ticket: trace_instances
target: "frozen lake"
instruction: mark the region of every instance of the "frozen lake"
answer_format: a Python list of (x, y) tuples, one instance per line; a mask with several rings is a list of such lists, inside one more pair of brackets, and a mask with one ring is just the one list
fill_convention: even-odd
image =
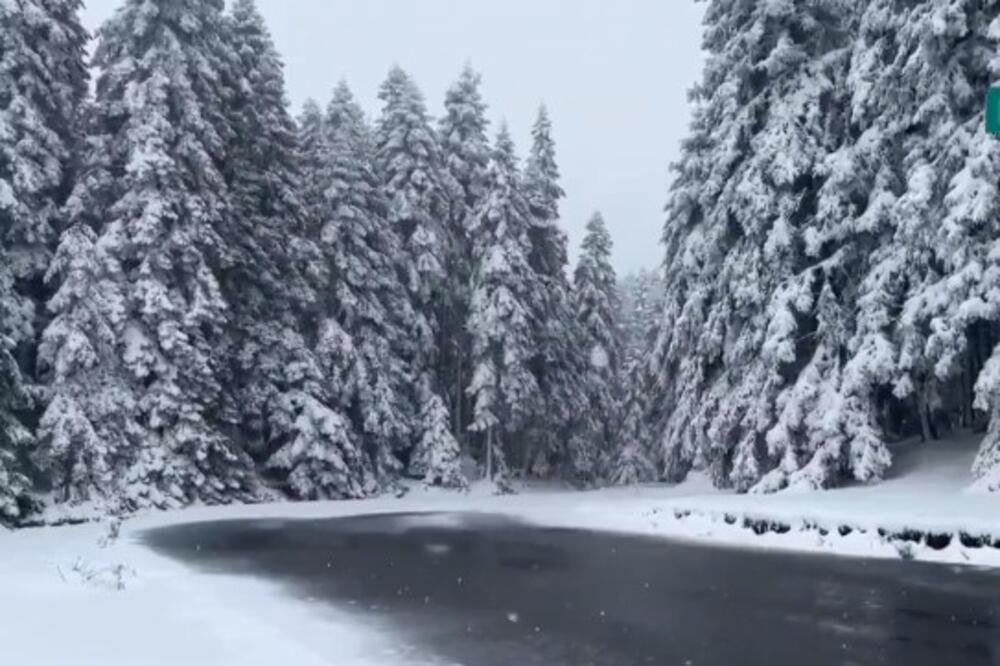
[(606, 666), (648, 664), (707, 666), (886, 664), (1000, 665), (1000, 573), (916, 562), (859, 559), (720, 548), (610, 533), (533, 527), (493, 515), (398, 514), (321, 520), (242, 520), (170, 527), (148, 532), (145, 539), (157, 550), (205, 571), (258, 576), (283, 583), (291, 595), (331, 604), (392, 628), (393, 635), (422, 647), (431, 663), (476, 666), (538, 665)]

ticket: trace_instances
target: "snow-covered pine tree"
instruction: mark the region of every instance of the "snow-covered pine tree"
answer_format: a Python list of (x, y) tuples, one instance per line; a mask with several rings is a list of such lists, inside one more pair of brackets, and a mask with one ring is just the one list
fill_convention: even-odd
[(426, 485), (453, 488), (466, 488), (468, 483), (461, 471), (461, 449), (458, 441), (452, 432), (448, 411), (442, 399), (436, 394), (430, 393), (421, 401), (422, 407), (418, 422), (420, 436), (410, 457), (408, 473), (412, 476), (422, 478)]
[[(708, 4), (704, 47), (709, 56), (703, 80), (693, 91), (699, 106), (679, 165), (665, 228), (667, 299), (663, 330), (656, 351), (657, 404), (651, 405), (650, 416), (662, 431), (662, 463), (667, 479), (681, 478), (691, 466), (710, 467), (716, 483), (747, 490), (780, 464), (809, 459), (808, 444), (800, 440), (793, 419), (809, 411), (790, 412), (783, 392), (795, 386), (817, 351), (816, 335), (823, 272), (810, 266), (829, 257), (830, 247), (822, 248), (821, 257), (807, 256), (807, 228), (812, 224), (828, 151), (842, 141), (840, 82), (847, 58), (853, 6), (839, 2), (749, 3), (720, 0)], [(788, 482), (787, 473), (768, 483), (777, 488)]]
[(446, 393), (441, 371), (442, 351), (449, 344), (445, 322), (449, 314), (448, 283), (448, 263), (453, 246), (449, 222), (450, 202), (454, 200), (457, 186), (444, 166), (436, 133), (431, 126), (422, 94), (407, 73), (398, 67), (393, 67), (378, 93), (384, 107), (376, 125), (374, 167), (387, 201), (387, 218), (401, 241), (400, 269), (411, 297), (413, 319), (403, 323), (412, 344), (404, 358), (410, 363), (414, 389), (426, 386), (429, 390), (416, 390), (414, 397), (418, 413), (427, 413), (426, 401)]
[[(268, 460), (268, 467), (286, 478), (287, 487), (293, 496), (303, 499), (322, 497), (359, 497), (375, 493), (379, 489), (370, 462), (364, 456), (357, 431), (340, 408), (341, 394), (347, 390), (346, 378), (353, 356), (353, 343), (336, 319), (326, 315), (329, 276), (324, 249), (320, 248), (320, 263), (315, 267), (319, 283), (317, 298), (318, 328), (308, 372), (309, 377), (323, 377), (322, 389), (329, 392), (336, 410), (316, 400), (290, 405), (286, 413), (301, 409), (296, 423), (289, 422), (288, 429), (295, 428), (304, 435), (288, 442)], [(307, 99), (298, 120), (297, 138), (301, 193), (310, 237), (319, 242), (326, 213), (326, 191), (329, 186), (330, 137), (326, 119), (316, 100)]]
[(23, 466), (27, 447), (32, 443), (32, 434), (24, 419), (24, 414), (32, 405), (14, 354), (16, 345), (15, 340), (29, 324), (28, 318), (14, 292), (14, 277), (4, 250), (0, 245), (0, 525), (13, 522), (22, 516), (30, 483)]
[(622, 364), (626, 368), (645, 360), (651, 350), (658, 331), (665, 293), (665, 286), (658, 272), (645, 269), (641, 269), (622, 279), (619, 286), (621, 309), (620, 319), (624, 348)]
[[(995, 75), (996, 9), (977, 2), (958, 1), (910, 3), (903, 12), (897, 2), (866, 2), (859, 14), (858, 34), (847, 86), (852, 96), (847, 124), (850, 141), (830, 154), (827, 179), (817, 200), (816, 232), (808, 241), (823, 262), (817, 267), (813, 293), (818, 292), (817, 362), (804, 369), (788, 408), (808, 438), (805, 454), (786, 458), (780, 467), (792, 470), (790, 480), (812, 487), (831, 484), (846, 474), (863, 481), (881, 478), (890, 461), (886, 444), (894, 438), (918, 435), (929, 441), (962, 427), (980, 426), (993, 412), (988, 358), (997, 339), (994, 264), (996, 194), (989, 175), (997, 166), (996, 144), (982, 135), (982, 94)], [(990, 434), (983, 440), (984, 453), (992, 444)], [(982, 475), (981, 457), (975, 472)]]
[(620, 424), (608, 457), (608, 480), (614, 485), (629, 485), (654, 481), (659, 477), (652, 453), (655, 440), (647, 418), (649, 411), (649, 392), (653, 384), (649, 374), (649, 365), (645, 362), (637, 362), (628, 366), (624, 373), (624, 388), (620, 411)]
[(39, 404), (31, 399), (28, 385), (35, 381), (38, 336), (46, 321), (44, 275), (57, 240), (59, 210), (71, 187), (78, 131), (78, 111), (87, 92), (88, 76), (83, 57), (88, 36), (78, 19), (79, 0), (25, 0), (21, 2), (0, 2), (0, 265), (0, 424), (0, 520), (14, 520), (27, 505), (24, 497), (30, 486), (25, 465), (34, 444), (34, 410)]
[(335, 407), (331, 387), (315, 348), (320, 334), (317, 325), (317, 288), (321, 289), (321, 252), (314, 241), (301, 181), (299, 136), (286, 107), (283, 67), (262, 17), (251, 0), (235, 2), (228, 22), (230, 51), (235, 58), (230, 64), (228, 119), (231, 130), (226, 169), (232, 211), (221, 233), (233, 257), (222, 274), (222, 290), (229, 306), (226, 397), (229, 401), (229, 415), (252, 454), (278, 475), (291, 495), (300, 499), (358, 497), (370, 485), (358, 444), (346, 416)]
[(506, 476), (508, 459), (522, 463), (525, 455), (521, 437), (541, 404), (538, 383), (530, 368), (534, 352), (536, 325), (532, 305), (540, 286), (530, 266), (531, 243), (528, 236), (531, 214), (522, 186), (512, 140), (504, 125), (498, 134), (489, 171), (487, 195), (474, 213), (470, 230), (476, 260), (468, 326), (473, 341), (472, 376), (468, 391), (474, 402), (473, 420), (470, 430), (483, 436), (484, 459), (488, 479), (503, 482)]
[(594, 474), (592, 445), (580, 422), (588, 401), (582, 390), (588, 362), (580, 329), (575, 318), (568, 274), (567, 236), (560, 226), (559, 202), (566, 195), (561, 188), (551, 121), (544, 105), (539, 111), (532, 133), (532, 144), (524, 175), (524, 187), (531, 213), (529, 236), (531, 242), (530, 265), (539, 282), (538, 296), (532, 306), (536, 325), (533, 369), (545, 404), (526, 439), (525, 471), (541, 475), (557, 472), (571, 478), (592, 478)]
[(306, 204), (301, 196), (297, 129), (288, 112), (282, 63), (254, 0), (236, 0), (228, 21), (228, 44), (233, 55), (227, 113), (230, 132), (225, 171), (232, 208), (219, 232), (231, 256), (221, 275), (222, 292), (229, 306), (227, 374), (224, 393), (229, 401), (230, 418), (252, 455), (285, 477), (289, 493), (298, 498), (356, 497), (370, 489), (370, 478), (356, 436), (347, 417), (336, 404), (334, 389), (315, 348), (320, 334), (316, 322), (320, 311), (317, 290), (325, 290), (320, 249), (312, 237)]
[[(885, 86), (899, 97), (900, 107), (886, 107), (887, 120), (899, 128), (894, 138), (905, 186), (895, 203), (892, 219), (894, 235), (886, 253), (890, 269), (895, 268), (902, 302), (896, 326), (892, 378), (893, 396), (912, 417), (904, 421), (892, 417), (884, 419), (883, 430), (911, 434), (916, 430), (926, 439), (935, 439), (961, 428), (986, 426), (987, 432), (973, 470), (979, 487), (1000, 491), (1000, 404), (996, 368), (1000, 354), (1000, 299), (996, 296), (1000, 277), (998, 195), (995, 180), (1000, 158), (997, 142), (983, 133), (982, 92), (1000, 78), (1000, 64), (996, 57), (1000, 28), (997, 6), (970, 0), (924, 3), (913, 9), (896, 34), (897, 57), (883, 72)], [(885, 21), (884, 17), (873, 15), (869, 19)]]
[(757, 486), (757, 490), (774, 490), (789, 485), (810, 488), (832, 485), (849, 476), (864, 481), (880, 478), (890, 463), (885, 436), (895, 428), (883, 418), (895, 400), (887, 387), (893, 382), (894, 337), (889, 328), (897, 316), (904, 272), (893, 246), (897, 199), (904, 186), (898, 139), (905, 126), (895, 114), (901, 101), (913, 98), (905, 91), (892, 92), (892, 62), (907, 59), (895, 38), (910, 17), (893, 5), (874, 3), (830, 5), (849, 15), (848, 30), (857, 36), (846, 64), (837, 51), (831, 52), (833, 92), (827, 93), (826, 114), (841, 131), (829, 133), (825, 159), (817, 172), (821, 179), (813, 217), (802, 231), (805, 253), (814, 264), (785, 289), (786, 294), (800, 293), (802, 299), (812, 303), (811, 357), (803, 365), (795, 382), (786, 387), (778, 400), (778, 426), (768, 433), (769, 449), (784, 456)]
[(647, 419), (653, 383), (650, 378), (650, 357), (658, 330), (665, 289), (658, 272), (641, 270), (622, 280), (620, 287), (622, 310), (620, 317), (624, 349), (622, 355), (622, 397), (620, 429), (611, 453), (610, 481), (615, 484), (624, 485), (653, 481), (658, 476), (651, 453), (655, 436)]
[(103, 223), (99, 245), (122, 268), (123, 326), (120, 352), (137, 405), (137, 420), (145, 430), (140, 458), (130, 473), (133, 486), (158, 487), (174, 502), (219, 502), (256, 496), (257, 489), (251, 461), (223, 430), (219, 410), (221, 390), (218, 348), (227, 322), (227, 308), (218, 285), (222, 267), (233, 260), (219, 233), (229, 212), (228, 190), (219, 166), (224, 164), (227, 137), (224, 78), (231, 54), (226, 54), (221, 0), (130, 0), (102, 27), (93, 65), (99, 69), (94, 114), (97, 137), (89, 157), (102, 165), (106, 180), (92, 183), (102, 194), (95, 214)]
[[(0, 127), (4, 128), (0, 133), (0, 241), (7, 249), (7, 260), (16, 280), (15, 294), (33, 307), (39, 329), (44, 326), (46, 293), (43, 280), (50, 258), (57, 242), (59, 209), (69, 194), (79, 132), (79, 110), (88, 90), (88, 73), (84, 63), (85, 48), (89, 37), (79, 21), (80, 0), (20, 0), (0, 3)], [(34, 329), (27, 331), (33, 338), (14, 340), (23, 347), (22, 360), (28, 366), (32, 361), (37, 334)]]
[[(110, 232), (99, 239), (96, 230), (101, 224), (93, 215), (108, 186), (108, 174), (99, 162), (86, 161), (76, 188), (65, 208), (69, 224), (61, 235), (60, 243), (48, 270), (47, 282), (57, 288), (48, 305), (52, 318), (41, 339), (38, 367), (46, 385), (46, 405), (38, 426), (39, 447), (34, 460), (52, 489), (55, 502), (73, 504), (88, 502), (107, 511), (129, 510), (163, 502), (159, 490), (129, 476), (141, 459), (145, 432), (136, 419), (137, 407), (134, 390), (122, 363), (122, 345), (128, 308), (123, 294), (124, 279), (121, 267), (109, 252), (123, 241)], [(92, 139), (90, 144), (96, 148), (100, 139)]]
[[(426, 478), (425, 455), (436, 454), (425, 447), (444, 441), (444, 447), (450, 450), (454, 444), (436, 436), (439, 424), (429, 418), (444, 404), (434, 400), (423, 405), (424, 416), (414, 412), (422, 396), (412, 388), (414, 380), (408, 358), (413, 358), (407, 325), (415, 319), (408, 292), (398, 269), (402, 244), (387, 217), (387, 205), (372, 165), (372, 139), (362, 111), (345, 83), (339, 84), (327, 109), (326, 124), (329, 139), (328, 154), (323, 166), (324, 200), (319, 239), (326, 260), (328, 285), (323, 291), (325, 315), (333, 320), (344, 334), (344, 342), (336, 357), (332, 353), (322, 356), (329, 367), (336, 368), (334, 393), (364, 441), (364, 447), (381, 478), (398, 473), (401, 459), (410, 458), (409, 474)], [(439, 475), (429, 482), (450, 483), (460, 476), (457, 467), (445, 471), (449, 455), (439, 455)], [(417, 451), (411, 455), (412, 440), (417, 440)]]
[(456, 436), (464, 439), (469, 413), (465, 391), (470, 342), (465, 326), (468, 314), (469, 289), (472, 269), (472, 251), (469, 235), (470, 218), (485, 195), (490, 149), (487, 133), (486, 105), (480, 92), (481, 78), (468, 64), (446, 94), (444, 116), (440, 119), (439, 132), (443, 165), (457, 185), (450, 205), (449, 228), (452, 244), (448, 260), (448, 308), (442, 319), (444, 346), (441, 360), (443, 385), (450, 395)]
[(532, 147), (525, 169), (525, 187), (532, 212), (532, 264), (541, 275), (556, 276), (564, 274), (568, 261), (567, 241), (565, 233), (559, 226), (559, 203), (566, 195), (560, 184), (561, 177), (556, 158), (556, 148), (551, 120), (546, 106), (542, 105), (539, 109), (532, 131)]
[(588, 221), (579, 259), (574, 274), (574, 294), (576, 318), (583, 332), (584, 350), (590, 360), (584, 389), (588, 400), (586, 415), (588, 433), (597, 448), (594, 452), (598, 462), (598, 469), (608, 469), (614, 457), (614, 448), (620, 425), (623, 342), (619, 319), (621, 310), (617, 276), (611, 264), (612, 240), (602, 215), (598, 212)]
[(439, 299), (446, 285), (447, 258), (451, 243), (447, 221), (452, 191), (450, 179), (443, 166), (437, 136), (430, 123), (422, 94), (408, 74), (399, 67), (393, 67), (378, 94), (384, 106), (375, 131), (375, 168), (388, 200), (388, 218), (402, 241), (404, 255), (402, 259), (417, 316), (411, 335), (417, 342), (418, 368), (425, 373), (432, 370), (438, 357), (437, 348), (441, 331), (438, 319)]
[(329, 156), (330, 137), (326, 118), (322, 109), (315, 99), (309, 98), (304, 102), (297, 120), (297, 141), (299, 157), (298, 161), (301, 181), (300, 191), (307, 218), (315, 224), (324, 217), (326, 182), (327, 175), (325, 170)]

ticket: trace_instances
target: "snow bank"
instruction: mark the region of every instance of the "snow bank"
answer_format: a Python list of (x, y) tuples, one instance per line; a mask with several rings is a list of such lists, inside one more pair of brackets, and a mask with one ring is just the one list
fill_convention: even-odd
[(925, 561), (1000, 567), (1000, 496), (970, 491), (970, 471), (981, 438), (969, 435), (927, 445), (909, 442), (895, 448), (895, 476), (879, 484), (805, 493), (786, 492), (768, 495), (742, 495), (712, 491), (705, 479), (695, 479), (671, 490), (633, 490), (634, 496), (629, 499), (627, 490), (613, 491), (599, 501), (596, 495), (581, 502), (573, 523), (581, 527), (606, 528), (744, 547), (779, 549), (865, 557), (911, 558)]
[[(973, 437), (930, 447), (910, 446), (896, 452), (899, 475), (879, 485), (805, 494), (739, 495), (713, 490), (706, 479), (696, 476), (677, 487), (645, 486), (580, 493), (552, 486), (534, 486), (515, 496), (495, 496), (482, 484), (462, 493), (416, 488), (405, 497), (358, 501), (201, 508), (139, 515), (122, 524), (120, 538), (106, 547), (108, 522), (0, 533), (0, 583), (4, 612), (0, 614), (0, 641), (6, 662), (24, 666), (161, 666), (183, 664), (266, 666), (279, 663), (361, 666), (435, 663), (398, 635), (350, 613), (291, 596), (266, 581), (197, 572), (149, 551), (139, 540), (142, 530), (171, 524), (243, 518), (302, 519), (384, 513), (454, 512), (504, 514), (540, 525), (608, 530), (742, 547), (770, 548), (853, 556), (917, 559), (956, 564), (1000, 567), (1000, 499), (967, 491), (969, 465), (977, 447)], [(413, 516), (412, 525), (456, 526), (453, 515)]]
[[(108, 524), (95, 524), (0, 533), (0, 643), (3, 663), (21, 666), (237, 666), (272, 666), (285, 663), (301, 666), (373, 666), (437, 664), (400, 640), (389, 641), (368, 616), (363, 620), (325, 604), (289, 597), (278, 585), (251, 578), (198, 573), (150, 551), (137, 540), (136, 526), (126, 525), (118, 542), (101, 548)], [(114, 572), (123, 564), (122, 589), (117, 589), (119, 578)], [(170, 521), (164, 514), (156, 522)]]

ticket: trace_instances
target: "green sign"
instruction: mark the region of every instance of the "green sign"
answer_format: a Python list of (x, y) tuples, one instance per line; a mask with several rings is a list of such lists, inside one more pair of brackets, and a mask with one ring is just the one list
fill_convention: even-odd
[(1000, 87), (991, 87), (988, 92), (986, 103), (986, 132), (993, 135), (1000, 135)]

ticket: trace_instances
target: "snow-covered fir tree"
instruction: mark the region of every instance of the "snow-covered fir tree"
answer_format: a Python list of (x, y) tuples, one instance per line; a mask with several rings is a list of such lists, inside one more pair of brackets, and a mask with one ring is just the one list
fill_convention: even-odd
[(229, 307), (227, 372), (223, 391), (228, 401), (227, 415), (256, 459), (268, 461), (268, 468), (277, 473), (293, 496), (303, 499), (357, 497), (372, 490), (370, 474), (349, 419), (337, 405), (333, 387), (316, 348), (320, 336), (318, 290), (324, 290), (322, 256), (301, 190), (297, 129), (287, 110), (282, 62), (253, 0), (236, 0), (228, 21), (228, 44), (233, 55), (227, 108), (230, 131), (225, 170), (232, 209), (219, 233), (231, 255), (221, 277), (222, 292)]
[(469, 289), (472, 269), (472, 250), (469, 230), (472, 215), (485, 195), (490, 153), (485, 105), (480, 91), (481, 77), (468, 64), (447, 92), (444, 105), (445, 113), (440, 120), (438, 130), (443, 164), (456, 185), (450, 202), (449, 231), (452, 242), (448, 262), (448, 307), (442, 318), (444, 346), (441, 359), (442, 383), (451, 398), (455, 435), (463, 438), (469, 417), (465, 388), (467, 379), (470, 342), (465, 326), (468, 314)]
[[(916, 3), (906, 13), (898, 11), (898, 3), (869, 2), (859, 11), (858, 34), (845, 88), (851, 96), (847, 140), (830, 151), (807, 249), (820, 260), (802, 287), (815, 293), (817, 360), (805, 368), (786, 410), (794, 415), (791, 427), (805, 432), (808, 444), (783, 460), (776, 487), (791, 469), (791, 480), (812, 487), (831, 484), (847, 473), (862, 481), (881, 478), (891, 461), (887, 442), (916, 434), (931, 440), (960, 428), (977, 427), (991, 420), (988, 360), (997, 339), (993, 330), (997, 310), (991, 299), (990, 257), (996, 231), (987, 222), (996, 205), (992, 187), (982, 177), (996, 162), (996, 148), (982, 136), (981, 92), (993, 81), (994, 23), (997, 11), (974, 2)], [(982, 448), (988, 452), (992, 439), (987, 435)]]
[[(406, 284), (400, 270), (401, 242), (387, 215), (387, 204), (372, 164), (372, 138), (362, 111), (345, 83), (339, 84), (327, 109), (326, 124), (329, 140), (322, 181), (326, 183), (320, 237), (328, 268), (325, 310), (347, 336), (339, 358), (326, 356), (329, 366), (339, 368), (334, 378), (339, 402), (364, 440), (366, 452), (375, 464), (381, 478), (398, 472), (401, 459), (410, 458), (408, 473), (432, 483), (453, 483), (461, 476), (456, 465), (446, 470), (455, 441), (440, 437), (439, 424), (426, 415), (436, 415), (443, 402), (414, 388), (413, 353), (407, 325), (415, 319)], [(428, 455), (438, 455), (439, 475), (431, 479), (425, 462)], [(418, 414), (415, 405), (421, 405), (422, 414)], [(418, 451), (410, 453), (415, 441)], [(442, 451), (432, 450), (440, 444)]]
[[(0, 234), (0, 240), (7, 249), (7, 260), (16, 279), (15, 294), (31, 306), (43, 325), (45, 319), (43, 278), (57, 241), (59, 208), (69, 195), (77, 152), (79, 110), (88, 89), (88, 73), (83, 61), (88, 37), (79, 20), (80, 0), (20, 0), (0, 3), (0, 128)], [(28, 353), (21, 358), (30, 362), (34, 346), (33, 341), (17, 340), (19, 344), (27, 344)]]
[(983, 136), (981, 92), (996, 80), (997, 9), (970, 0), (770, 3), (711, 2), (708, 8), (705, 48), (710, 55), (703, 82), (694, 90), (698, 108), (678, 171), (665, 230), (668, 300), (656, 354), (656, 400), (648, 415), (661, 434), (663, 472), (677, 479), (693, 466), (711, 468), (718, 484), (762, 490), (827, 487), (851, 478), (868, 482), (883, 477), (891, 463), (890, 442), (913, 435), (932, 440), (961, 428), (988, 428), (974, 471), (982, 487), (996, 490), (998, 474), (995, 361), (997, 306), (994, 298), (996, 193), (990, 179), (998, 158), (996, 144)]
[[(721, 0), (708, 4), (704, 47), (709, 56), (703, 80), (693, 91), (699, 106), (680, 162), (665, 229), (667, 301), (663, 332), (657, 349), (658, 399), (650, 414), (663, 432), (661, 461), (667, 478), (681, 478), (691, 466), (710, 467), (716, 483), (746, 489), (758, 483), (781, 462), (805, 457), (802, 440), (786, 425), (792, 416), (785, 391), (795, 386), (803, 366), (815, 355), (816, 305), (807, 232), (815, 211), (826, 155), (843, 130), (839, 111), (847, 106), (838, 94), (849, 53), (848, 31), (853, 8), (840, 2), (746, 3)], [(767, 484), (784, 485), (788, 475)]]
[(624, 348), (619, 318), (621, 310), (616, 273), (611, 265), (612, 241), (602, 215), (596, 212), (587, 223), (579, 260), (574, 273), (574, 294), (576, 318), (583, 332), (584, 350), (590, 360), (584, 389), (588, 400), (587, 417), (587, 428), (597, 448), (595, 452), (605, 470), (614, 456), (613, 446), (620, 426), (622, 355)]
[(300, 172), (300, 195), (302, 199), (307, 219), (314, 221), (320, 220), (324, 217), (326, 182), (327, 175), (325, 170), (329, 156), (330, 137), (326, 118), (323, 110), (315, 99), (309, 98), (304, 102), (297, 120), (298, 163)]
[(88, 35), (79, 22), (78, 12), (82, 3), (75, 0), (0, 2), (0, 265), (0, 426), (0, 521), (16, 520), (27, 506), (27, 492), (31, 489), (26, 462), (35, 447), (34, 421), (41, 401), (33, 400), (28, 386), (36, 382), (37, 343), (47, 318), (44, 276), (58, 238), (60, 209), (72, 185), (79, 138), (79, 111), (88, 88), (88, 74), (83, 59)]
[(543, 105), (533, 126), (531, 149), (525, 168), (524, 189), (531, 213), (529, 265), (539, 280), (539, 291), (532, 305), (535, 321), (534, 371), (545, 403), (545, 410), (540, 410), (525, 445), (530, 448), (525, 457), (525, 471), (545, 476), (557, 472), (569, 478), (590, 479), (595, 475), (593, 443), (583, 427), (582, 418), (588, 401), (582, 389), (588, 362), (580, 329), (575, 318), (568, 272), (567, 236), (560, 226), (559, 203), (565, 194), (561, 186), (552, 124), (547, 110)]
[(109, 252), (123, 241), (111, 232), (99, 239), (96, 231), (101, 225), (90, 213), (107, 186), (108, 173), (96, 163), (83, 172), (75, 193), (66, 206), (68, 223), (48, 272), (47, 281), (58, 288), (47, 305), (53, 317), (43, 334), (39, 350), (39, 368), (47, 383), (45, 410), (38, 426), (39, 448), (35, 456), (36, 465), (51, 486), (55, 502), (73, 504), (89, 502), (115, 512), (162, 501), (157, 488), (147, 488), (130, 475), (142, 458), (144, 430), (136, 420), (137, 405), (132, 383), (128, 381), (121, 355), (127, 309), (123, 291), (124, 279), (120, 264)]
[(402, 260), (408, 286), (413, 296), (417, 319), (413, 324), (412, 335), (418, 346), (417, 353), (424, 365), (423, 371), (430, 371), (436, 362), (440, 328), (436, 311), (446, 282), (447, 259), (451, 245), (448, 223), (449, 207), (452, 191), (450, 178), (444, 168), (436, 134), (430, 123), (423, 96), (409, 75), (399, 67), (393, 67), (378, 93), (383, 106), (375, 131), (375, 168), (388, 201), (388, 218), (401, 239), (404, 253)]
[[(863, 14), (861, 28), (865, 43), (872, 51), (889, 55), (888, 66), (877, 67), (868, 59), (858, 58), (852, 75), (857, 97), (884, 131), (882, 148), (875, 160), (884, 173), (892, 169), (900, 180), (895, 191), (876, 190), (884, 203), (874, 221), (881, 224), (880, 247), (862, 285), (866, 307), (859, 313), (858, 332), (850, 344), (860, 350), (847, 368), (868, 381), (867, 392), (877, 398), (866, 408), (876, 427), (871, 437), (919, 435), (932, 440), (960, 428), (986, 426), (987, 433), (974, 469), (980, 487), (1000, 491), (997, 359), (998, 328), (997, 274), (997, 193), (993, 182), (1000, 154), (994, 141), (982, 133), (982, 94), (1000, 75), (995, 54), (1000, 32), (996, 6), (965, 0), (918, 3), (901, 22), (878, 1)], [(875, 326), (887, 316), (893, 324), (888, 342)], [(852, 445), (855, 460), (867, 451)], [(897, 98), (894, 106), (882, 99), (884, 93)], [(891, 399), (877, 399), (891, 387)]]
[(654, 433), (648, 422), (650, 391), (654, 384), (650, 379), (649, 367), (648, 363), (635, 363), (626, 368), (623, 381), (625, 386), (620, 407), (620, 418), (614, 440), (607, 457), (607, 471), (608, 481), (616, 485), (631, 485), (655, 481), (659, 475), (655, 464), (653, 451), (655, 440)]
[[(88, 36), (77, 19), (81, 3), (75, 1), (29, 2), (0, 4), (0, 105), (0, 125), (9, 131), (0, 132), (0, 241), (5, 247), (4, 270), (10, 271), (2, 280), (10, 289), (4, 299), (5, 341), (17, 343), (23, 371), (51, 384), (35, 405), (45, 410), (38, 427), (38, 444), (31, 456), (43, 487), (51, 484), (59, 501), (98, 499), (119, 486), (112, 480), (119, 444), (114, 428), (92, 427), (90, 420), (126, 421), (129, 401), (97, 380), (74, 382), (77, 364), (94, 365), (96, 352), (90, 345), (90, 332), (113, 342), (121, 331), (88, 329), (80, 310), (69, 313), (75, 320), (61, 319), (40, 334), (50, 315), (44, 300), (60, 283), (55, 279), (45, 280), (47, 268), (53, 277), (70, 263), (83, 266), (92, 258), (86, 251), (93, 243), (93, 232), (88, 229), (79, 240), (68, 230), (50, 270), (49, 265), (62, 224), (63, 205), (71, 188), (80, 154), (81, 106), (89, 83), (83, 55)], [(87, 290), (85, 276), (78, 272), (55, 296), (49, 308), (54, 311), (73, 310), (71, 291), (82, 294)], [(22, 417), (27, 414), (26, 396), (12, 376), (7, 377), (5, 392), (11, 405), (17, 403)], [(22, 423), (7, 440), (23, 443), (31, 434)], [(104, 295), (115, 301), (114, 287), (110, 285)], [(115, 413), (120, 400), (124, 412)], [(14, 372), (5, 362), (5, 372)]]
[(619, 486), (652, 481), (658, 476), (653, 460), (654, 432), (647, 419), (653, 387), (650, 357), (658, 332), (666, 286), (657, 272), (643, 269), (624, 278), (619, 285), (621, 308), (620, 318), (623, 347), (621, 366), (622, 396), (619, 427), (610, 456), (609, 480)]
[(513, 143), (504, 126), (498, 134), (488, 175), (487, 194), (474, 213), (470, 230), (476, 262), (468, 326), (473, 341), (472, 372), (468, 393), (473, 398), (474, 410), (470, 430), (481, 435), (484, 449), (483, 460), (489, 480), (505, 480), (509, 462), (523, 462), (525, 455), (522, 436), (541, 404), (538, 382), (531, 370), (536, 327), (532, 305), (539, 287), (530, 263), (531, 244), (528, 235), (532, 215), (524, 194)]
[(426, 485), (453, 488), (465, 488), (468, 484), (461, 470), (461, 449), (458, 441), (452, 431), (448, 411), (443, 401), (438, 395), (429, 392), (421, 401), (422, 407), (418, 420), (419, 438), (411, 454), (408, 472), (412, 476), (422, 478)]
[(257, 495), (253, 464), (224, 430), (220, 411), (222, 363), (218, 350), (229, 318), (220, 288), (220, 271), (233, 259), (220, 234), (230, 211), (227, 184), (219, 166), (224, 164), (227, 139), (225, 73), (232, 56), (227, 51), (221, 1), (130, 0), (102, 27), (93, 65), (100, 70), (94, 107), (95, 141), (88, 152), (89, 163), (97, 166), (87, 185), (97, 191), (89, 197), (102, 224), (98, 244), (121, 269), (122, 329), (118, 342), (125, 375), (136, 401), (136, 420), (144, 431), (128, 483), (141, 488), (160, 489), (167, 500), (223, 502)]
[(387, 219), (400, 240), (402, 251), (396, 259), (411, 297), (413, 318), (403, 323), (410, 343), (402, 356), (410, 363), (414, 387), (426, 387), (415, 392), (416, 407), (419, 413), (427, 413), (427, 401), (446, 394), (445, 374), (442, 370), (443, 349), (449, 346), (448, 331), (444, 323), (452, 310), (448, 293), (448, 263), (454, 247), (449, 221), (450, 202), (454, 200), (457, 187), (443, 163), (437, 135), (430, 122), (422, 94), (408, 74), (398, 67), (393, 67), (378, 93), (384, 107), (375, 127), (375, 151), (373, 163), (387, 202)]
[(620, 282), (618, 290), (621, 305), (620, 322), (624, 348), (622, 363), (623, 367), (628, 367), (645, 360), (652, 348), (657, 334), (664, 304), (665, 284), (657, 271), (641, 269), (624, 277)]
[(16, 345), (15, 340), (29, 324), (25, 311), (18, 312), (19, 302), (14, 293), (14, 277), (4, 251), (0, 246), (0, 525), (12, 522), (21, 517), (30, 485), (22, 463), (28, 448), (32, 441), (32, 433), (23, 416), (31, 406), (31, 400), (25, 387), (22, 375), (14, 355)]

